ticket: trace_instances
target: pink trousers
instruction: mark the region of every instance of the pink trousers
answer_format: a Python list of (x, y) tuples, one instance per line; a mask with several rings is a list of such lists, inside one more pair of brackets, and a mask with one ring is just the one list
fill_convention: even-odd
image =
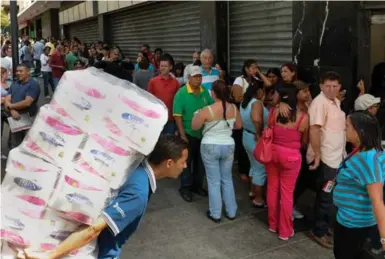
[(272, 162), (266, 165), (267, 177), (267, 195), (268, 217), (269, 228), (275, 231), (277, 231), (280, 237), (285, 238), (290, 237), (293, 233), (293, 222), (292, 218), (293, 202), (293, 194), (294, 190), (301, 166), (301, 152), (297, 149), (291, 149), (273, 144), (272, 149)]

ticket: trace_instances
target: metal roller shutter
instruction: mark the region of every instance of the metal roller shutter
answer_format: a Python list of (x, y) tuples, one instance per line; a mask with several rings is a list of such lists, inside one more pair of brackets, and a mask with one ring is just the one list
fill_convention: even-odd
[(113, 44), (117, 44), (121, 49), (124, 55), (135, 60), (142, 44), (149, 44), (151, 49), (162, 48), (163, 51), (171, 54), (176, 62), (182, 62), (185, 64), (191, 63), (192, 55), (193, 51), (200, 48), (200, 23), (199, 2), (163, 2), (163, 1), (115, 13), (110, 15), (111, 31), (111, 40)]
[(96, 19), (90, 19), (92, 20), (82, 21), (77, 23), (71, 24), (68, 25), (68, 31), (70, 39), (74, 38), (72, 37), (76, 37), (79, 39), (83, 42), (89, 43), (90, 42), (94, 42), (99, 40), (98, 27), (98, 20)]
[(229, 2), (230, 24), (230, 72), (232, 76), (239, 76), (244, 61), (251, 58), (256, 59), (263, 72), (268, 68), (279, 67), (284, 63), (292, 61), (292, 3), (288, 1), (267, 1), (263, 2), (257, 1), (243, 2), (234, 1)]

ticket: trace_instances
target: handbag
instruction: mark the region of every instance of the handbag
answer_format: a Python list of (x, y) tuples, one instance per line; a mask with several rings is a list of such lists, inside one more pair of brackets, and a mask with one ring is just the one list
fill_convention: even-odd
[(264, 164), (270, 163), (272, 159), (272, 148), (273, 134), (273, 130), (275, 122), (274, 121), (275, 109), (274, 109), (269, 113), (268, 120), (270, 122), (270, 126), (267, 127), (263, 130), (262, 135), (256, 144), (255, 148), (253, 152), (253, 155), (256, 160), (261, 163)]

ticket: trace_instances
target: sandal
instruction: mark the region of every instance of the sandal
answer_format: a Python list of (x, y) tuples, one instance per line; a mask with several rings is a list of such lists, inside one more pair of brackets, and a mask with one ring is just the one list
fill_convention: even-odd
[(261, 208), (259, 209), (266, 208), (267, 207), (265, 203), (263, 202), (264, 203), (259, 203), (254, 200), (252, 200), (252, 204), (254, 208)]

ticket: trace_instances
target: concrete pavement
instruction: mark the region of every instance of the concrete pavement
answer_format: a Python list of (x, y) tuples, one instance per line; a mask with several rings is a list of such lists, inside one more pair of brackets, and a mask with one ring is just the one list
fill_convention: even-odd
[[(266, 225), (259, 220), (266, 211), (252, 208), (248, 197), (247, 186), (239, 180), (238, 176), (234, 176), (234, 182), (239, 211), (236, 221), (230, 221), (224, 218), (219, 224), (214, 223), (206, 218), (205, 214), (208, 208), (208, 199), (194, 196), (194, 203), (185, 203), (178, 194), (179, 180), (165, 179), (158, 181), (158, 188), (155, 194), (151, 197), (146, 215), (138, 230), (123, 248), (122, 259), (193, 259), (197, 258), (210, 259), (312, 259), (334, 259), (332, 251), (321, 248), (313, 242), (303, 233), (298, 233), (287, 242), (279, 240), (276, 235), (269, 232)], [(309, 192), (299, 201), (305, 211), (310, 212), (312, 202), (308, 203), (313, 194)], [(9, 128), (5, 127), (4, 137), (2, 139), (2, 150), (4, 154), (8, 153), (6, 142)], [(38, 104), (43, 105), (49, 101), (43, 95), (43, 90)], [(2, 161), (2, 177), (4, 173), (5, 161)], [(40, 85), (42, 85), (42, 79), (38, 78)]]
[(220, 224), (214, 223), (206, 218), (205, 213), (208, 208), (208, 199), (198, 197), (191, 203), (184, 202), (180, 197), (178, 191), (179, 181), (166, 179), (158, 181), (158, 189), (151, 198), (146, 215), (138, 230), (124, 247), (122, 258), (127, 259), (139, 258), (144, 259), (192, 259), (199, 258), (212, 259), (216, 258), (227, 259), (306, 259), (330, 259), (334, 258), (331, 251), (322, 248), (307, 238), (304, 233), (299, 233), (287, 242), (279, 240), (276, 235), (269, 232), (267, 226), (257, 219), (258, 214), (266, 212), (251, 207), (247, 192), (247, 186), (235, 178), (236, 196), (239, 208), (239, 215), (235, 221), (230, 221), (224, 218)]

